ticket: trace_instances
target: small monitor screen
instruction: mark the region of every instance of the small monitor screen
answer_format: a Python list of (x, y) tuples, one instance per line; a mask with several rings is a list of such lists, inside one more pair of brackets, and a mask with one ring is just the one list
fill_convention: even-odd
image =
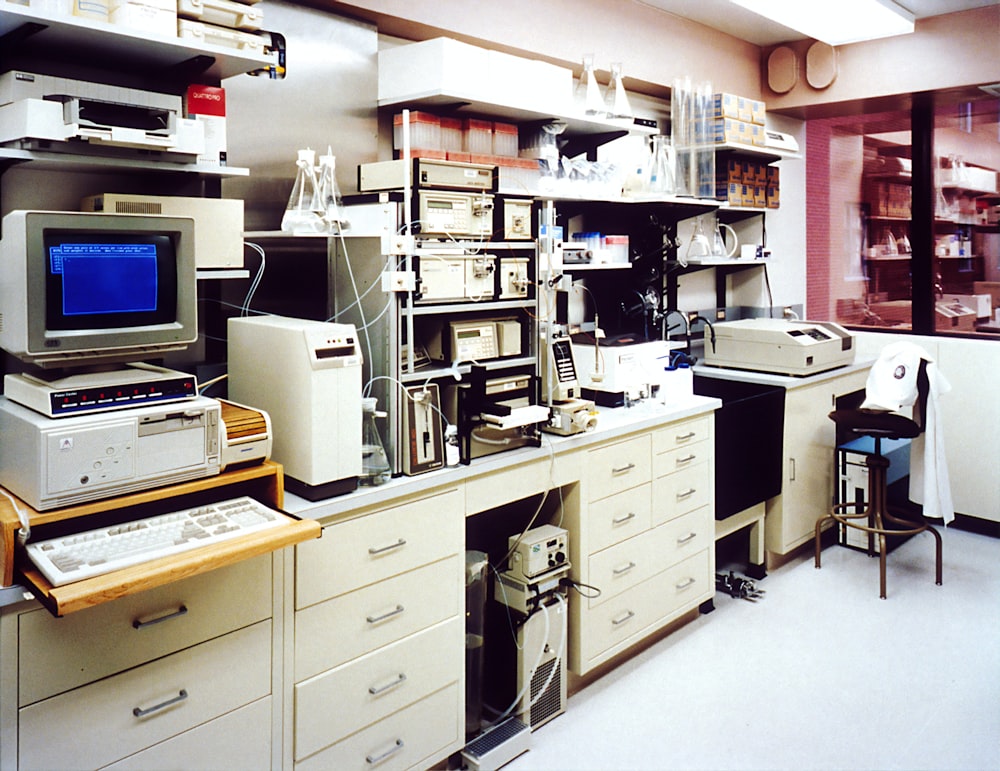
[(47, 261), (46, 325), (49, 330), (77, 330), (97, 327), (120, 328), (167, 323), (176, 320), (176, 261), (172, 239), (166, 234), (145, 234), (133, 236), (126, 234), (57, 232), (49, 231), (44, 238)]

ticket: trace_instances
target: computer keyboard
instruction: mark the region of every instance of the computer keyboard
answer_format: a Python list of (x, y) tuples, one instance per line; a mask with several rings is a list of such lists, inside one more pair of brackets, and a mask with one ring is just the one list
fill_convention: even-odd
[(280, 513), (249, 497), (244, 496), (207, 505), (182, 510), (56, 538), (28, 543), (25, 547), (30, 558), (54, 587), (64, 585), (158, 558), (221, 542), (281, 524), (284, 518)]

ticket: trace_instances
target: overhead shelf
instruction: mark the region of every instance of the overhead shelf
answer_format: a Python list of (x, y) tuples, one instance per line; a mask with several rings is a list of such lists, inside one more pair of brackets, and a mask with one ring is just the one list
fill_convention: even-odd
[(130, 157), (99, 154), (94, 155), (75, 153), (33, 150), (0, 147), (0, 166), (9, 166), (21, 163), (31, 163), (36, 170), (46, 170), (90, 172), (112, 171), (139, 172), (159, 171), (225, 177), (249, 176), (248, 168), (186, 163), (164, 160), (161, 156), (156, 158), (136, 156)]

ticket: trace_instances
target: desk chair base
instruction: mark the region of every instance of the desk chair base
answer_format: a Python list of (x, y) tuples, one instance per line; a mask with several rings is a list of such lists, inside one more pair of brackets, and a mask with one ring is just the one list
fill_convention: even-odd
[[(936, 585), (942, 585), (942, 538), (935, 528), (925, 522), (917, 522), (896, 517), (889, 510), (887, 500), (887, 471), (890, 461), (880, 454), (867, 456), (866, 463), (869, 474), (868, 505), (864, 512), (848, 514), (842, 512), (852, 507), (856, 509), (861, 505), (855, 502), (834, 505), (831, 513), (817, 521), (815, 529), (815, 568), (821, 568), (821, 537), (823, 526), (830, 520), (868, 533), (868, 555), (874, 557), (874, 538), (878, 537), (880, 568), (880, 598), (886, 599), (886, 558), (887, 552), (886, 535), (913, 535), (927, 531), (934, 536), (936, 543)], [(903, 529), (892, 529), (885, 527), (887, 522)], [(862, 524), (856, 520), (864, 520), (869, 524)]]

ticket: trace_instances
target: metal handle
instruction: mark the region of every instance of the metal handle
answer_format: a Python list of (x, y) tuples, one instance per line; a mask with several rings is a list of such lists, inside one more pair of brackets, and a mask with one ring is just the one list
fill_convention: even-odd
[(387, 684), (380, 687), (371, 686), (368, 689), (369, 694), (376, 696), (380, 695), (403, 684), (407, 679), (405, 673), (399, 673), (396, 679)]
[(628, 472), (636, 467), (635, 463), (629, 463), (622, 467), (616, 468), (612, 467), (612, 474), (618, 474)]
[(688, 577), (687, 579), (679, 583), (675, 584), (675, 589), (679, 591), (685, 590), (696, 583), (696, 579), (692, 577)]
[(612, 523), (614, 525), (620, 525), (636, 517), (636, 515), (634, 512), (630, 512), (622, 516), (613, 518)]
[(177, 610), (158, 617), (147, 620), (134, 619), (132, 623), (133, 629), (140, 630), (168, 620), (177, 618), (185, 615), (189, 611), (185, 605), (180, 605)]
[(690, 431), (688, 433), (681, 435), (676, 435), (675, 440), (678, 442), (685, 442), (696, 436), (696, 432)]
[(687, 491), (679, 492), (675, 495), (677, 500), (682, 500), (687, 498), (697, 492), (696, 488), (689, 488)]
[(622, 575), (632, 570), (637, 566), (635, 562), (631, 561), (628, 564), (622, 567), (616, 568), (613, 569), (613, 575)]
[(795, 481), (796, 476), (795, 469), (795, 458), (789, 458), (789, 470), (790, 472), (789, 481)]
[(684, 464), (689, 463), (697, 458), (697, 455), (692, 453), (682, 458), (678, 458), (676, 461), (676, 465), (680, 465)]
[(677, 537), (677, 543), (681, 545), (688, 543), (697, 537), (697, 532), (691, 532), (687, 536)]
[(370, 615), (366, 617), (368, 624), (375, 624), (397, 615), (404, 611), (404, 607), (401, 605), (397, 605), (395, 609), (379, 616), (372, 616)]
[(629, 609), (624, 615), (616, 619), (612, 619), (612, 624), (615, 626), (625, 623), (635, 617), (635, 613)]
[(401, 739), (396, 739), (394, 746), (385, 752), (377, 756), (367, 755), (366, 758), (366, 762), (371, 765), (375, 765), (380, 763), (399, 751), (403, 748), (404, 744)]
[(171, 698), (164, 701), (151, 707), (144, 709), (136, 706), (133, 710), (133, 715), (138, 718), (142, 718), (156, 712), (160, 711), (185, 700), (189, 697), (186, 689), (181, 689), (176, 697)]
[(382, 554), (406, 545), (406, 540), (401, 537), (398, 541), (390, 545), (376, 548), (377, 547), (369, 547), (368, 552), (371, 556)]

